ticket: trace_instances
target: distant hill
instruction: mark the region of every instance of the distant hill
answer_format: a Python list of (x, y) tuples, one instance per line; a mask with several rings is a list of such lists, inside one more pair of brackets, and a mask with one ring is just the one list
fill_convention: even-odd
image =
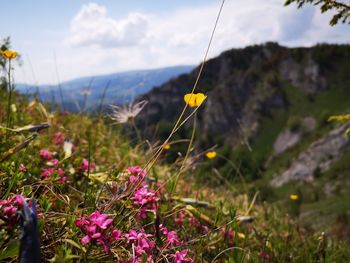
[[(260, 197), (264, 200), (281, 200), (295, 191), (304, 197), (301, 216), (307, 221), (317, 218), (316, 224), (321, 224), (329, 221), (319, 222), (327, 216), (318, 217), (321, 214), (335, 217), (350, 210), (350, 161), (350, 139), (345, 137), (344, 132), (347, 126), (327, 122), (327, 118), (333, 114), (341, 114), (350, 110), (350, 45), (339, 45), (323, 44), (308, 48), (287, 48), (274, 43), (229, 50), (210, 60), (206, 64), (196, 92), (206, 93), (208, 98), (198, 113), (196, 144), (202, 151), (217, 144), (217, 151), (231, 162), (219, 158), (215, 163), (218, 170), (208, 173), (212, 166), (203, 167), (203, 171), (198, 177), (206, 181), (219, 181), (218, 172), (224, 178), (240, 183), (237, 171), (260, 192)], [(199, 70), (198, 66), (191, 73), (179, 76), (143, 95), (138, 100), (148, 100), (148, 103), (137, 119), (138, 125), (143, 126), (146, 138), (167, 137), (184, 105), (183, 96), (191, 90)], [(173, 139), (188, 139), (192, 136), (189, 123), (184, 128), (180, 129)], [(172, 150), (175, 158), (186, 150), (187, 145), (173, 145)], [(333, 200), (336, 205), (327, 207), (328, 200)], [(329, 209), (336, 210), (329, 214)]]
[[(158, 86), (169, 80), (193, 69), (193, 66), (175, 66), (163, 68), (147, 70), (137, 70), (99, 76), (84, 77), (64, 82), (60, 84), (62, 95), (59, 89), (58, 85), (40, 85), (36, 87), (32, 85), (22, 84), (16, 84), (16, 90), (23, 94), (36, 94), (45, 102), (54, 102), (62, 110), (66, 110), (74, 112), (79, 111), (83, 108), (90, 111), (96, 109), (100, 104), (104, 92), (106, 91), (104, 99), (104, 106), (112, 103), (121, 104), (130, 102), (138, 96), (151, 90), (154, 86)], [(84, 94), (86, 94), (86, 104), (84, 105), (85, 99)], [(63, 106), (62, 104), (63, 97)]]

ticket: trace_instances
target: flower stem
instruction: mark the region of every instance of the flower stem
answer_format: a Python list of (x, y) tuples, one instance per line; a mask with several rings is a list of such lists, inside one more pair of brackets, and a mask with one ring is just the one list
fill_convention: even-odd
[(12, 90), (11, 77), (11, 59), (9, 59), (8, 74), (8, 89), (9, 93), (8, 100), (7, 110), (6, 127), (7, 128), (6, 135), (6, 140), (7, 142), (8, 134), (8, 128), (10, 128), (11, 109), (12, 94), (13, 88)]
[(140, 144), (142, 142), (142, 138), (140, 133), (136, 125), (136, 123), (133, 117), (131, 122), (134, 129), (136, 133), (137, 137), (137, 138)]

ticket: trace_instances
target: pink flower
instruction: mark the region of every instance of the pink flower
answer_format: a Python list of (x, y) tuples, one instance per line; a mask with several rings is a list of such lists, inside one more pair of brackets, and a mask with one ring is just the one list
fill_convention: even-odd
[(134, 200), (134, 204), (144, 205), (149, 203), (153, 203), (159, 200), (160, 199), (156, 197), (156, 193), (153, 191), (146, 189), (149, 187), (145, 186), (140, 188), (139, 188), (131, 199)]
[(17, 208), (11, 205), (9, 206), (7, 206), (3, 208), (3, 213), (8, 217), (14, 217), (16, 216)]
[(122, 231), (120, 230), (113, 230), (112, 233), (113, 238), (116, 240), (124, 240), (124, 238), (122, 236)]
[(81, 239), (81, 243), (84, 245), (86, 245), (90, 242), (91, 238), (87, 235), (85, 236)]
[(65, 174), (66, 173), (62, 170), (64, 169), (58, 168), (57, 171), (58, 175), (60, 175), (61, 176)]
[(45, 149), (41, 149), (39, 153), (42, 159), (45, 160), (51, 160), (53, 158), (53, 154), (49, 151)]
[(68, 180), (67, 176), (61, 176), (58, 180), (60, 183), (64, 183)]
[(20, 164), (19, 169), (19, 171), (23, 173), (26, 172), (26, 166), (25, 168), (24, 164)]
[(113, 220), (109, 218), (107, 214), (102, 214), (97, 210), (89, 216), (84, 215), (83, 217), (75, 221), (75, 225), (82, 230), (85, 235), (81, 240), (82, 245), (86, 245), (91, 242), (102, 246), (105, 252), (109, 252), (109, 248), (112, 242), (119, 240), (123, 240), (121, 231), (112, 229), (111, 227)]
[(174, 259), (174, 263), (178, 263), (189, 262), (193, 263), (194, 262), (193, 259), (186, 257), (188, 252), (187, 250), (184, 250), (180, 252), (178, 251), (177, 250), (175, 254), (173, 254)]
[(155, 246), (155, 242), (149, 239), (153, 235), (147, 234), (142, 230), (138, 232), (134, 230), (130, 230), (129, 234), (125, 234), (125, 236), (129, 243), (130, 243), (134, 244), (135, 252), (135, 253), (138, 259), (140, 257), (145, 253), (150, 255)]
[(51, 176), (54, 172), (54, 168), (48, 168), (44, 170), (40, 175), (42, 178), (46, 178)]
[(85, 225), (89, 225), (90, 223), (88, 219), (87, 221), (85, 214), (81, 219), (77, 219), (75, 222), (75, 225), (79, 228), (85, 227), (83, 226)]
[(167, 235), (168, 233), (168, 229), (164, 226), (161, 224), (159, 226), (159, 230), (161, 231), (163, 235)]
[(147, 218), (147, 211), (155, 212), (156, 210), (156, 203), (159, 199), (156, 194), (156, 192), (146, 189), (149, 187), (146, 185), (144, 185), (136, 191), (131, 199), (134, 200), (134, 204), (141, 205), (141, 207), (137, 215), (138, 218)]
[(127, 171), (131, 174), (129, 178), (130, 183), (135, 183), (139, 180), (145, 178), (147, 175), (146, 171), (141, 168), (142, 167), (136, 166), (131, 166), (127, 168)]
[(168, 240), (169, 244), (174, 245), (175, 245), (175, 246), (180, 244), (181, 242), (181, 241), (178, 236), (176, 232), (175, 231), (171, 231), (167, 233), (167, 242)]
[(58, 132), (54, 134), (53, 137), (52, 142), (57, 145), (63, 145), (65, 139), (65, 135), (61, 132)]
[(89, 218), (91, 221), (93, 223), (100, 227), (102, 229), (106, 229), (113, 221), (112, 219), (108, 219), (108, 215), (106, 214), (100, 214), (100, 213), (97, 209), (95, 212), (91, 214)]
[(230, 228), (225, 227), (221, 230), (224, 237), (226, 241), (229, 245), (233, 245), (236, 234), (236, 232)]
[(89, 166), (89, 163), (87, 159), (83, 159), (81, 164), (80, 166), (80, 170), (84, 172), (87, 172), (89, 169), (90, 167), (90, 171), (94, 169), (95, 166), (94, 163), (91, 163)]
[[(29, 199), (30, 198), (25, 198), (19, 195), (12, 195), (6, 200), (0, 200), (0, 205), (2, 213), (2, 219), (5, 223), (8, 229), (12, 229), (18, 222), (19, 219), (18, 214), (18, 210), (22, 208), (23, 204), (23, 199), (26, 203)], [(31, 204), (28, 204), (28, 207), (31, 207)]]

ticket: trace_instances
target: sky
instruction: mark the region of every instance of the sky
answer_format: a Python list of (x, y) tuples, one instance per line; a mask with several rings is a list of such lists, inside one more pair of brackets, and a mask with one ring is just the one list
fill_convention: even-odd
[[(93, 76), (137, 69), (149, 69), (177, 65), (197, 65), (202, 61), (221, 2), (221, 0), (105, 0), (98, 1), (70, 0), (31, 0), (21, 1), (20, 0), (2, 1), (0, 19), (1, 29), (0, 38), (11, 36), (12, 49), (21, 53), (21, 65), (15, 65), (15, 81), (19, 83), (38, 84), (52, 84), (84, 76)], [(226, 0), (209, 55), (213, 57), (228, 49), (244, 47), (269, 41), (274, 41), (286, 46), (311, 46), (318, 43), (350, 43), (350, 26), (341, 24), (332, 27), (328, 24), (332, 13), (321, 14), (318, 7), (308, 6), (298, 10), (295, 5), (283, 7), (284, 0)]]

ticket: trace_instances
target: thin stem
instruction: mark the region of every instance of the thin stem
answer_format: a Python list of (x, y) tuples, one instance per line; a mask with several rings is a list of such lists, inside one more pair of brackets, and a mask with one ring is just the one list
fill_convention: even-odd
[(138, 129), (134, 118), (132, 118), (131, 122), (134, 129), (136, 133), (139, 143), (143, 142), (142, 141), (142, 138), (139, 130)]
[[(181, 123), (182, 118), (184, 115), (188, 106), (188, 104), (186, 104), (183, 109), (174, 126), (168, 137), (163, 143), (161, 148), (154, 154), (150, 160), (145, 166), (144, 170), (149, 171), (157, 161), (161, 155), (163, 151), (164, 147), (170, 140), (174, 134), (183, 123), (184, 122)], [(190, 93), (194, 93), (195, 90), (202, 74), (204, 66), (208, 56), (209, 52), (214, 36), (223, 8), (225, 1), (226, 0), (222, 0), (218, 14), (216, 18), (215, 22), (210, 38), (204, 57), (197, 76), (196, 80), (192, 89)]]
[[(9, 93), (8, 100), (7, 111), (6, 128), (10, 128), (11, 109), (12, 93), (11, 76), (11, 59), (9, 59), (8, 74), (8, 87)], [(8, 131), (7, 129), (6, 136), (6, 140), (7, 142), (8, 135)]]
[(240, 170), (233, 161), (224, 156), (225, 155), (218, 154), (218, 158), (219, 157), (225, 160), (226, 161), (233, 167), (240, 179), (246, 192), (248, 192), (248, 189), (246, 183), (242, 174)]
[(190, 141), (187, 149), (186, 154), (182, 163), (179, 171), (177, 175), (176, 176), (175, 182), (172, 189), (172, 193), (175, 189), (176, 191), (176, 188), (179, 178), (183, 171), (187, 160), (189, 155), (190, 154), (193, 143), (196, 130), (197, 122), (197, 112), (194, 117), (194, 123), (192, 132)]

